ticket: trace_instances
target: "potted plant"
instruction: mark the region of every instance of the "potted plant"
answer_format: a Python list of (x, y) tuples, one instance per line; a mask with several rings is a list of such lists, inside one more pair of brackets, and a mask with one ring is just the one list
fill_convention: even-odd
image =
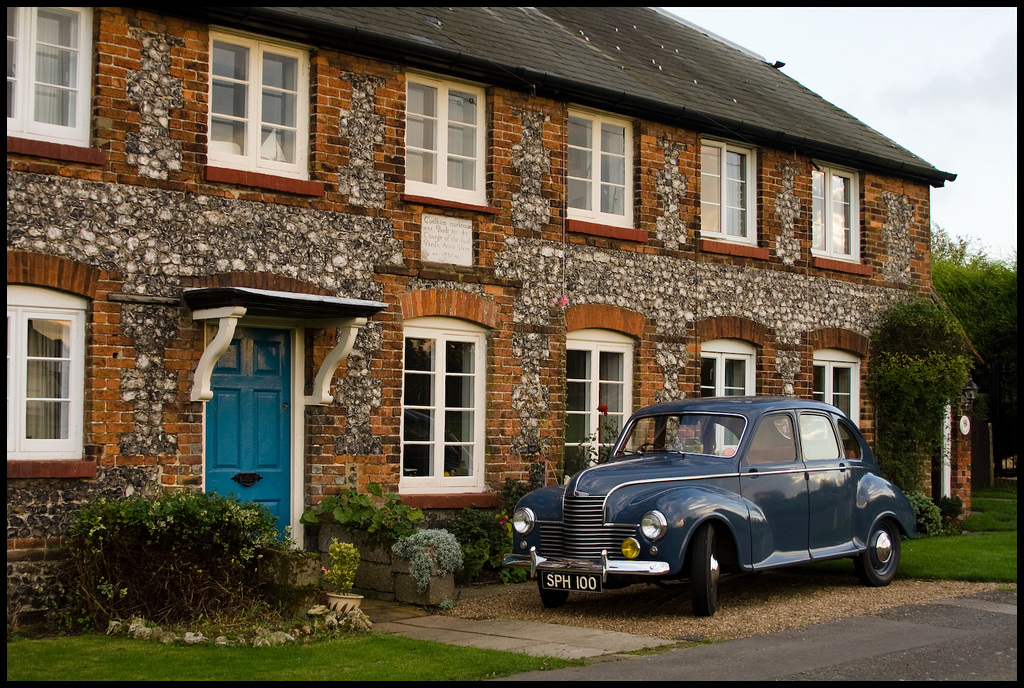
[(359, 552), (354, 545), (334, 539), (329, 548), (330, 568), (323, 568), (324, 577), (331, 589), (327, 594), (327, 606), (336, 612), (343, 613), (359, 608), (363, 596), (351, 592), (360, 560)]

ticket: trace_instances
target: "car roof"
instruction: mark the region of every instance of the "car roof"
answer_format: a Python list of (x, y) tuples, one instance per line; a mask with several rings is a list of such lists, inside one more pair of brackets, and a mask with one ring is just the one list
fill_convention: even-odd
[(732, 396), (728, 397), (703, 397), (662, 402), (639, 410), (634, 415), (638, 416), (653, 415), (665, 413), (702, 412), (733, 413), (752, 416), (771, 411), (797, 409), (811, 409), (832, 413), (843, 414), (837, 407), (818, 401), (802, 398), (778, 396), (753, 396), (739, 397)]

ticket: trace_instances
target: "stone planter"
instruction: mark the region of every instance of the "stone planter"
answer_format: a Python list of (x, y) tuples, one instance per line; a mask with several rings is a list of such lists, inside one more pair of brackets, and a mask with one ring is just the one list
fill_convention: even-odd
[(447, 599), (454, 599), (455, 593), (454, 575), (432, 576), (427, 589), (421, 593), (410, 575), (408, 563), (392, 553), (390, 548), (375, 548), (366, 544), (366, 534), (360, 531), (348, 531), (335, 524), (324, 524), (319, 533), (318, 544), (325, 567), (329, 564), (328, 548), (333, 540), (352, 543), (360, 551), (360, 565), (355, 578), (354, 589), (376, 598), (427, 606), (435, 606)]

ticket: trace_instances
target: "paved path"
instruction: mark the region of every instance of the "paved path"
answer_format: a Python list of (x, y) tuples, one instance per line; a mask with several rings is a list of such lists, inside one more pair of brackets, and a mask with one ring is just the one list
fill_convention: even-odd
[[(370, 601), (366, 611), (375, 623), (375, 630), (456, 645), (521, 652), (531, 655), (593, 659), (587, 666), (517, 675), (504, 680), (793, 680), (1017, 680), (1016, 592), (998, 592), (895, 608), (876, 615), (857, 617), (732, 641), (670, 650), (675, 641), (620, 633), (532, 622), (497, 620), (478, 621), (431, 615), (407, 606)], [(623, 654), (645, 648), (663, 648), (663, 653), (638, 656)], [(597, 661), (623, 658), (628, 661)]]

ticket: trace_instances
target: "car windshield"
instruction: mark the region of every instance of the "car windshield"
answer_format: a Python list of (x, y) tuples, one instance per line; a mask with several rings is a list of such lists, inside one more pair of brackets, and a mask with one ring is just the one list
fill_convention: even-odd
[(665, 414), (640, 417), (626, 429), (617, 451), (617, 457), (640, 452), (669, 452), (693, 453), (724, 457), (733, 457), (741, 440), (746, 424), (745, 417), (731, 415), (699, 413)]

